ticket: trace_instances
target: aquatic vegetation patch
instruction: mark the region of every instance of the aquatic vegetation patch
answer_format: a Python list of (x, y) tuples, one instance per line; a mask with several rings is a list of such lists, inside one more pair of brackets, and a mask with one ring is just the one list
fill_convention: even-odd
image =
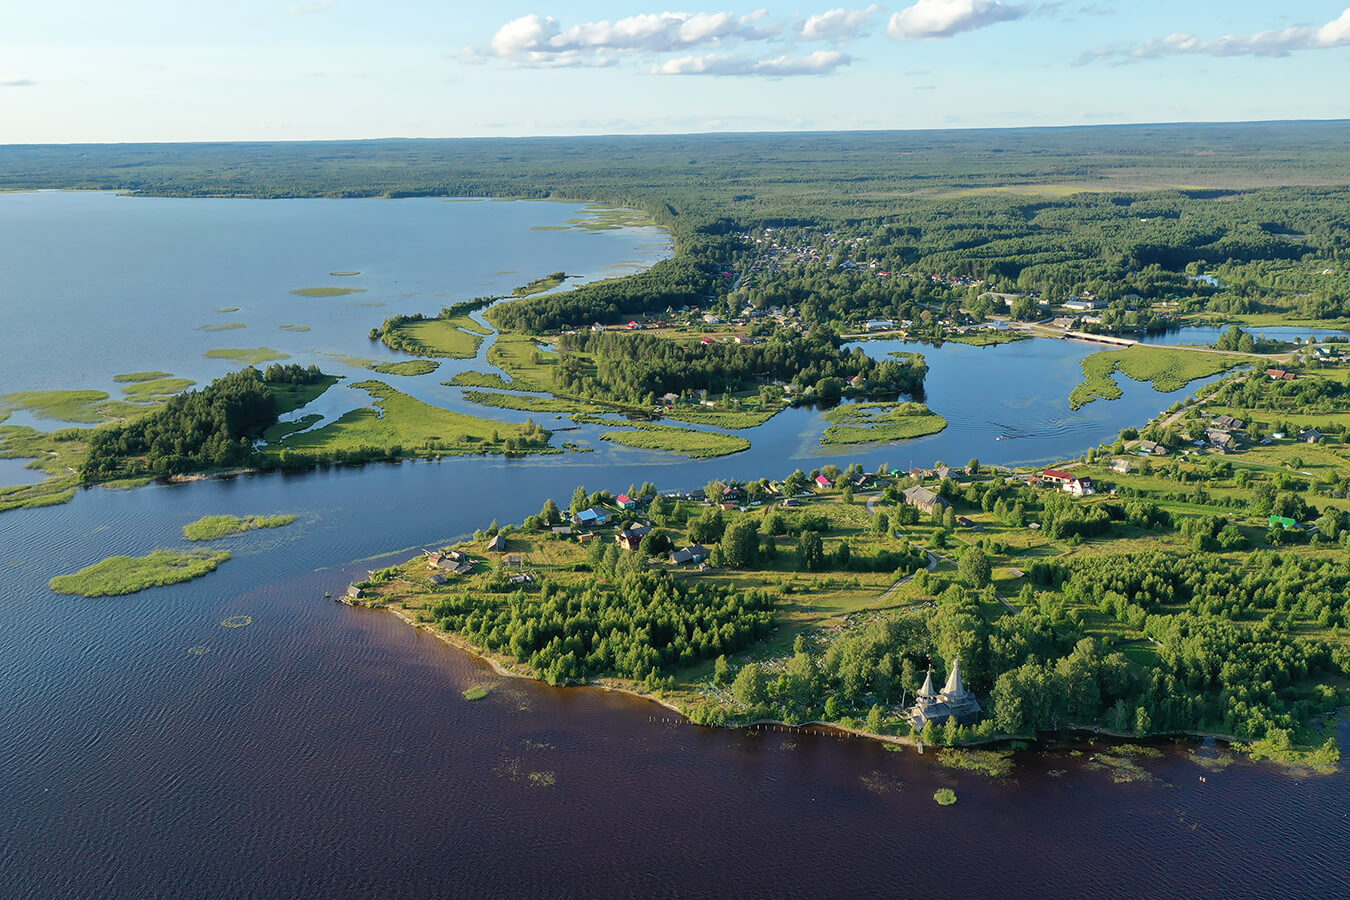
[(876, 770), (866, 775), (862, 775), (860, 779), (865, 787), (873, 793), (882, 794), (903, 790), (903, 782), (895, 777), (884, 775)]
[(214, 324), (202, 326), (201, 330), (209, 332), (219, 332), (246, 328), (248, 326), (244, 323), (233, 322), (233, 323)]
[(533, 786), (540, 787), (550, 787), (556, 785), (557, 780), (555, 772), (550, 771), (537, 771), (529, 773), (528, 777), (529, 781)]
[(948, 748), (938, 752), (938, 761), (945, 767), (977, 772), (996, 778), (1004, 778), (1012, 774), (1013, 764), (1010, 752), (971, 750)]
[(603, 407), (577, 401), (562, 400), (552, 397), (494, 393), (477, 390), (464, 390), (463, 395), (466, 400), (485, 406), (531, 412), (554, 413), (603, 412)]
[(951, 789), (947, 788), (937, 789), (932, 798), (941, 806), (950, 806), (956, 804), (958, 799), (956, 793)]
[(420, 359), (394, 362), (377, 363), (371, 362), (364, 367), (381, 374), (407, 376), (416, 376), (429, 374), (435, 372), (439, 367), (440, 363), (433, 360)]
[(279, 326), (280, 329), (294, 332), (307, 332), (311, 330), (310, 326), (299, 325), (287, 323)]
[(126, 413), (125, 404), (120, 401), (110, 401), (110, 395), (102, 391), (88, 390), (42, 390), (11, 393), (0, 395), (0, 413), (6, 414), (20, 410), (28, 411), (38, 418), (85, 424), (99, 423)]
[(149, 381), (171, 377), (173, 373), (157, 371), (149, 371), (145, 372), (127, 373), (115, 375), (113, 381), (120, 383), (133, 383)]
[(220, 623), (222, 627), (233, 629), (248, 626), (253, 624), (253, 618), (248, 615), (235, 615), (225, 619)]
[(357, 276), (361, 274), (361, 272), (357, 270), (350, 270), (348, 271), (335, 271), (328, 273), (334, 277), (346, 277)]
[(1149, 783), (1157, 780), (1137, 762), (1135, 758), (1156, 758), (1162, 754), (1154, 748), (1138, 746), (1121, 746), (1113, 748), (1111, 752), (1100, 751), (1092, 755), (1084, 765), (1084, 769), (1107, 772), (1115, 783)]
[(827, 444), (855, 444), (909, 439), (940, 432), (947, 427), (947, 420), (921, 403), (908, 402), (904, 403), (857, 403), (842, 405), (824, 413), (824, 418), (834, 424), (826, 428), (821, 440)]
[(117, 596), (135, 593), (148, 588), (179, 583), (200, 577), (215, 571), (219, 564), (231, 558), (229, 551), (189, 551), (156, 550), (144, 557), (117, 556), (110, 557), (70, 575), (55, 576), (48, 585), (53, 592), (88, 597)]
[(365, 292), (366, 288), (340, 287), (327, 286), (323, 287), (311, 287), (292, 290), (290, 293), (301, 296), (314, 298), (333, 297)]
[(227, 307), (223, 307), (217, 308), (217, 312), (222, 313), (231, 313), (239, 311), (241, 307), (235, 306), (229, 306)]
[(203, 517), (183, 527), (184, 537), (190, 541), (209, 541), (253, 530), (283, 527), (292, 523), (297, 519), (295, 515), (250, 516), (240, 517), (232, 515), (216, 515)]
[(203, 355), (208, 358), (217, 359), (225, 359), (245, 365), (256, 365), (266, 362), (291, 358), (289, 355), (268, 347), (258, 347), (256, 348), (219, 348), (206, 351)]
[(123, 387), (122, 391), (129, 401), (141, 403), (160, 401), (186, 390), (197, 383), (191, 379), (167, 377), (141, 381)]
[(496, 373), (485, 373), (471, 370), (455, 374), (450, 380), (441, 383), (446, 386), (456, 386), (507, 389), (512, 389), (513, 385)]
[(203, 645), (196, 645), (187, 649), (187, 651), (190, 655), (203, 656), (208, 654), (211, 652), (210, 648)]
[(485, 698), (489, 695), (490, 691), (488, 687), (481, 685), (476, 685), (467, 689), (462, 692), (465, 699), (469, 701), (477, 701)]

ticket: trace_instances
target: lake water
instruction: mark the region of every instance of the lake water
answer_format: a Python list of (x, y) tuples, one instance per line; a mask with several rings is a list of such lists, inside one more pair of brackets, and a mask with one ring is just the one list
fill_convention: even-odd
[[(1188, 326), (1180, 329), (1139, 336), (1129, 335), (1143, 343), (1168, 345), (1191, 344), (1201, 345), (1214, 344), (1231, 326)], [(1345, 329), (1310, 328), (1289, 326), (1271, 326), (1267, 327), (1243, 327), (1245, 331), (1249, 332), (1255, 337), (1262, 337), (1272, 340), (1292, 342), (1296, 338), (1306, 343), (1310, 338), (1317, 341), (1333, 338), (1343, 339), (1350, 335)]]
[[(944, 769), (928, 757), (822, 734), (710, 730), (679, 724), (662, 707), (620, 695), (498, 679), (484, 665), (380, 611), (351, 609), (323, 598), (374, 567), (473, 530), (492, 517), (517, 522), (551, 496), (566, 500), (577, 482), (616, 489), (648, 479), (669, 487), (701, 485), (715, 476), (758, 477), (835, 462), (1019, 461), (1072, 455), (1178, 399), (1125, 380), (1126, 397), (1068, 412), (1066, 396), (1088, 345), (1037, 340), (983, 350), (951, 344), (929, 349), (928, 402), (953, 421), (947, 432), (899, 446), (823, 452), (814, 410), (790, 410), (750, 433), (753, 450), (722, 460), (689, 462), (594, 441), (596, 452), (520, 460), (458, 459), (82, 493), (65, 506), (0, 514), (0, 696), (0, 880), (7, 896), (859, 896), (1344, 896), (1350, 893), (1350, 778), (1293, 778), (1244, 761), (1210, 772), (1179, 748), (1142, 762), (1155, 781), (1120, 785), (1088, 766), (1095, 747), (1021, 754), (1011, 781)], [(654, 232), (536, 231), (580, 212), (563, 204), (414, 201), (174, 201), (49, 194), (0, 196), (0, 233), (18, 237), (45, 221), (49, 238), (16, 253), (0, 242), (7, 277), (27, 288), (0, 295), (0, 315), (67, 344), (30, 343), (0, 325), (0, 392), (45, 387), (103, 387), (119, 372), (160, 369), (204, 381), (233, 366), (198, 359), (203, 348), (268, 344), (309, 363), (365, 345), (365, 330), (393, 311), (424, 309), (560, 269), (602, 275), (620, 261), (658, 259), (667, 246)], [(119, 598), (85, 599), (52, 595), (46, 581), (110, 555), (179, 545), (182, 526), (205, 514), (297, 513), (295, 525), (223, 540), (236, 557), (202, 580)], [(366, 271), (370, 292), (326, 301), (288, 294), (342, 268)], [(210, 308), (254, 303), (247, 330), (198, 334)], [(314, 332), (236, 339), (308, 307)], [(111, 277), (116, 255), (67, 256), (82, 232), (85, 248), (119, 244), (136, 270)], [(234, 269), (212, 256), (215, 239), (251, 264)], [(349, 215), (382, 250), (342, 237)], [(938, 787), (953, 787), (961, 802), (944, 809), (930, 799)], [(476, 683), (493, 686), (489, 698), (470, 704), (461, 692)], [(431, 396), (436, 378), (389, 380)], [(405, 298), (395, 288), (414, 270), (422, 293)], [(124, 318), (140, 323), (115, 340), (102, 334)], [(351, 307), (353, 296), (383, 300), (387, 308)], [(160, 267), (176, 273), (174, 289), (155, 282)], [(470, 233), (493, 229), (497, 239), (473, 244)], [(59, 328), (40, 312), (61, 307)], [(211, 237), (232, 221), (241, 233)]]

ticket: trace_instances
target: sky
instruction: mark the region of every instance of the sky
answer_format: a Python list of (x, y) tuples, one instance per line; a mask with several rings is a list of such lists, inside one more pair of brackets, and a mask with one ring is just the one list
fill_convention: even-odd
[(276, 140), (998, 127), (1153, 122), (1350, 118), (1350, 0), (1131, 0), (904, 0), (866, 5), (662, 5), (662, 0), (481, 2), (385, 0), (0, 0), (0, 143)]

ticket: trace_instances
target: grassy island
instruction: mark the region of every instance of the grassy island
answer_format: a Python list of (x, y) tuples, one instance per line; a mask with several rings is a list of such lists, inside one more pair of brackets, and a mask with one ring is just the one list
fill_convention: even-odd
[(568, 276), (563, 272), (556, 272), (531, 281), (512, 290), (513, 297), (525, 297), (551, 290), (562, 284)]
[(266, 362), (287, 359), (289, 355), (268, 347), (259, 347), (255, 348), (219, 348), (206, 351), (203, 355), (208, 358), (229, 360), (244, 365), (258, 365)]
[[(321, 298), (341, 296), (365, 292), (366, 288), (340, 287), (326, 286), (324, 287), (312, 287), (291, 290), (291, 293), (299, 296), (315, 298)], [(358, 274), (360, 273), (332, 273), (336, 275)]]
[(242, 517), (230, 515), (216, 515), (204, 517), (183, 527), (184, 537), (190, 541), (211, 541), (253, 530), (279, 528), (293, 523), (298, 518), (294, 515), (278, 515), (266, 516), (254, 515)]
[(601, 439), (640, 449), (668, 451), (683, 456), (699, 459), (714, 458), (744, 451), (750, 447), (750, 441), (742, 437), (715, 432), (700, 431), (646, 423), (634, 423), (630, 427), (600, 434)]
[(213, 571), (232, 556), (228, 551), (202, 551), (182, 552), (166, 550), (157, 550), (144, 557), (113, 556), (73, 574), (54, 577), (50, 583), (51, 590), (57, 593), (91, 597), (114, 596), (130, 594), (152, 587), (175, 584), (201, 577)]
[(832, 423), (821, 438), (823, 443), (854, 444), (902, 440), (938, 433), (947, 427), (945, 418), (931, 411), (922, 403), (859, 403), (840, 406), (826, 413), (825, 418)]
[(1076, 409), (1099, 398), (1107, 400), (1117, 399), (1123, 394), (1114, 377), (1117, 371), (1134, 380), (1150, 382), (1155, 390), (1166, 393), (1177, 391), (1192, 381), (1217, 374), (1237, 366), (1260, 362), (1251, 358), (1182, 348), (1137, 344), (1126, 349), (1102, 351), (1085, 358), (1081, 363), (1085, 378), (1084, 383), (1075, 388), (1070, 395), (1071, 408)]

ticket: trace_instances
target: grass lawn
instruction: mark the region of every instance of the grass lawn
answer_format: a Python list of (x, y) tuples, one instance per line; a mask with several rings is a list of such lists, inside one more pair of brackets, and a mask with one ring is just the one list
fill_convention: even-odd
[(858, 403), (839, 406), (825, 413), (824, 417), (833, 424), (827, 428), (822, 438), (822, 444), (854, 444), (900, 440), (938, 433), (947, 427), (947, 420), (920, 403)]
[(190, 541), (209, 541), (258, 529), (266, 529), (282, 527), (293, 523), (297, 517), (293, 515), (251, 516), (241, 517), (230, 515), (218, 515), (204, 517), (183, 527), (184, 537)]
[(89, 597), (114, 596), (134, 593), (152, 587), (179, 583), (203, 576), (213, 571), (232, 556), (228, 551), (201, 551), (181, 552), (165, 550), (157, 550), (143, 557), (113, 556), (73, 574), (54, 577), (49, 585), (54, 592)]
[(1081, 363), (1085, 380), (1070, 393), (1070, 407), (1076, 409), (1098, 398), (1109, 400), (1119, 399), (1123, 392), (1115, 380), (1115, 373), (1119, 371), (1134, 380), (1151, 382), (1156, 391), (1167, 393), (1179, 390), (1191, 381), (1217, 374), (1239, 365), (1249, 365), (1260, 361), (1253, 357), (1245, 357), (1152, 345), (1135, 345), (1124, 349), (1101, 351), (1085, 358)]

